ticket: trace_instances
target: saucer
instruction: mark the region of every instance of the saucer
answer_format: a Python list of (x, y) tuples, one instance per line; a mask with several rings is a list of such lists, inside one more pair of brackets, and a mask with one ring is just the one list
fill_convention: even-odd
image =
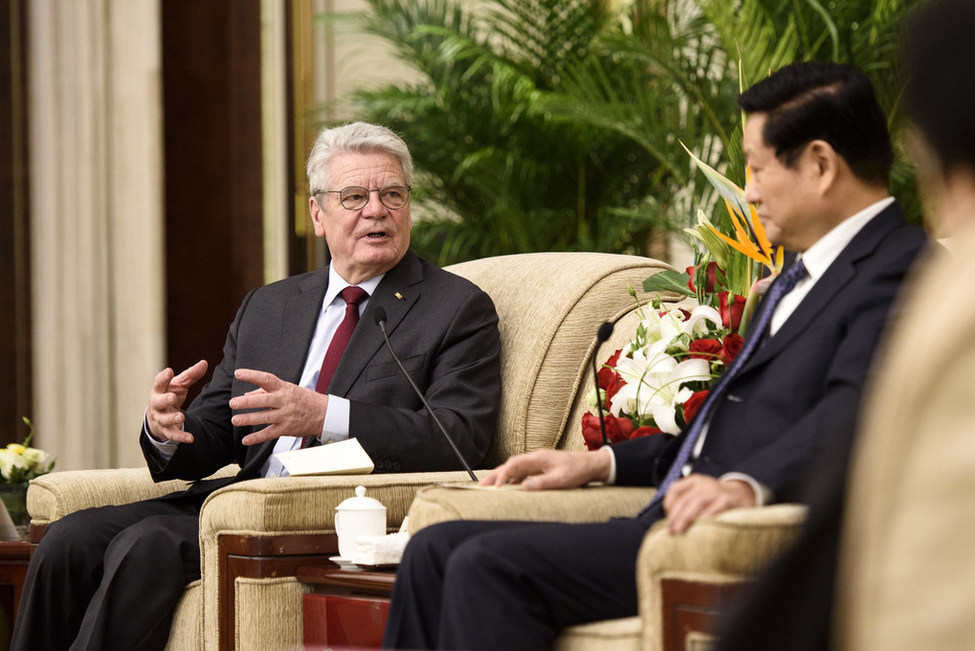
[(331, 556), (328, 560), (333, 562), (340, 566), (343, 569), (349, 569), (357, 566), (351, 559), (340, 556)]

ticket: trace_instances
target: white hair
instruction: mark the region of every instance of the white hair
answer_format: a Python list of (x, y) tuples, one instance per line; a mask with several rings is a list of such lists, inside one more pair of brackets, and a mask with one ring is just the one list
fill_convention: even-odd
[(318, 191), (330, 190), (330, 164), (335, 156), (348, 153), (384, 153), (392, 155), (399, 161), (404, 178), (404, 183), (408, 186), (412, 185), (413, 167), (412, 158), (406, 144), (401, 138), (388, 128), (363, 122), (356, 122), (332, 128), (324, 128), (319, 134), (309, 156), (306, 168), (310, 193)]

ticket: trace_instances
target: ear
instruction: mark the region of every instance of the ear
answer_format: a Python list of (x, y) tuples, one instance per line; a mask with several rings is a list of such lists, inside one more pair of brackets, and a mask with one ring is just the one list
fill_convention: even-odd
[(805, 155), (808, 159), (807, 163), (811, 166), (812, 171), (817, 176), (820, 193), (824, 194), (830, 190), (834, 185), (840, 172), (840, 165), (839, 156), (830, 144), (823, 140), (814, 140), (808, 145)]
[(311, 196), (309, 199), (309, 210), (313, 223), (316, 236), (321, 237), (325, 236), (324, 220), (325, 216), (324, 212), (319, 205), (315, 196)]

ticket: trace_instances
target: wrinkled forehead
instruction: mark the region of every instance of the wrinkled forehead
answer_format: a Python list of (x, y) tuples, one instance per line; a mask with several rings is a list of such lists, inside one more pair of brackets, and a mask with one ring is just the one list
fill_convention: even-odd
[(339, 189), (351, 186), (360, 186), (368, 188), (379, 188), (392, 184), (404, 184), (404, 176), (400, 163), (392, 154), (376, 152), (370, 153), (349, 152), (336, 155), (331, 162), (330, 171), (332, 189)]

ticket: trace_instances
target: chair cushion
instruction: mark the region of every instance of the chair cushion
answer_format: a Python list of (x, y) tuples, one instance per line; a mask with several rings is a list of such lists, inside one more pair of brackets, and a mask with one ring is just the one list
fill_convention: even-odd
[(517, 489), (487, 490), (473, 490), (460, 487), (430, 486), (419, 491), (409, 511), (409, 531), (414, 533), (427, 526), (450, 520), (515, 520), (571, 522), (600, 522), (615, 517), (629, 517), (634, 515), (648, 502), (654, 491), (646, 487), (615, 487), (595, 486), (569, 490), (545, 491), (524, 491)]
[(641, 647), (641, 623), (638, 616), (608, 620), (582, 625), (569, 627), (563, 630), (557, 639), (553, 651), (639, 651)]

